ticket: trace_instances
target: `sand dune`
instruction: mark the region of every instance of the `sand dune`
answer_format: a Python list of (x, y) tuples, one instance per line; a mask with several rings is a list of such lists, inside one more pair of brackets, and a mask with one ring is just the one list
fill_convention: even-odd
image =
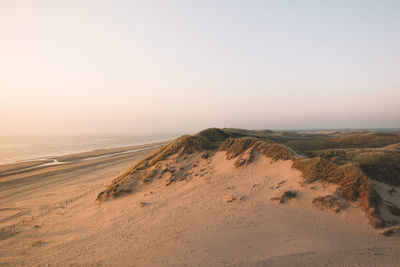
[[(192, 140), (182, 139), (151, 154), (124, 172), (131, 163), (126, 161), (88, 173), (79, 173), (79, 179), (57, 185), (61, 191), (55, 199), (73, 198), (72, 191), (62, 191), (71, 186), (82, 188), (80, 197), (28, 222), (20, 232), (10, 237), (2, 236), (0, 262), (9, 265), (62, 265), (169, 266), (346, 266), (352, 265), (395, 266), (399, 264), (400, 236), (396, 231), (389, 237), (382, 235), (380, 230), (374, 229), (357, 201), (348, 201), (337, 194), (340, 185), (326, 181), (306, 182), (302, 171), (292, 168), (295, 157), (271, 143), (257, 147), (265, 150), (251, 150), (252, 145), (248, 143), (216, 149), (213, 142), (204, 144), (202, 137)], [(398, 201), (397, 194), (385, 194), (386, 184), (375, 184), (384, 199)], [(53, 191), (44, 187), (34, 192), (45, 197)], [(321, 200), (316, 204), (315, 199), (326, 196), (338, 197), (337, 203), (334, 199)], [(122, 173), (111, 182), (116, 173)], [(99, 193), (108, 182), (106, 189)]]

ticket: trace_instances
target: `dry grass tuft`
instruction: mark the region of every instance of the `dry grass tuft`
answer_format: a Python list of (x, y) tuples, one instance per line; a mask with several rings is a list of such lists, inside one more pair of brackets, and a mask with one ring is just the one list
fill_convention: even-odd
[[(259, 153), (275, 160), (280, 160), (278, 159), (287, 160), (294, 158), (291, 150), (283, 145), (277, 144), (271, 141), (261, 141), (253, 137), (242, 137), (240, 138), (228, 138), (219, 148), (220, 151), (226, 151), (227, 155), (227, 159), (232, 159), (244, 154), (245, 152), (249, 150), (250, 156), (246, 163), (251, 162), (255, 151), (259, 152)], [(244, 165), (241, 161), (237, 161), (239, 166)]]
[(323, 209), (327, 209), (331, 210), (336, 213), (338, 213), (346, 208), (346, 203), (344, 200), (337, 196), (331, 195), (328, 195), (324, 196), (320, 196), (315, 198), (312, 202), (315, 206), (322, 210)]
[(241, 138), (228, 138), (219, 148), (220, 151), (226, 151), (227, 157), (227, 159), (232, 159), (242, 154), (251, 147), (258, 141), (256, 138), (250, 137), (243, 137)]
[(267, 157), (271, 158), (275, 160), (287, 160), (294, 159), (293, 153), (292, 153), (290, 149), (283, 145), (278, 144), (270, 142), (260, 141), (259, 141), (255, 144), (254, 149), (256, 150)]
[(278, 201), (280, 205), (281, 204), (285, 203), (289, 200), (293, 198), (297, 197), (297, 192), (295, 191), (287, 190), (289, 191), (284, 191), (280, 196), (274, 197), (271, 198), (272, 201)]
[(328, 160), (318, 157), (310, 159), (299, 158), (295, 159), (292, 167), (301, 171), (306, 182), (322, 181), (339, 185), (338, 193), (345, 199), (353, 202), (358, 201), (360, 205), (361, 209), (365, 211), (370, 222), (374, 227), (381, 227), (385, 224), (379, 215), (379, 210), (378, 206), (381, 201), (381, 198), (373, 188), (369, 180), (363, 172), (354, 164), (350, 164), (339, 166)]

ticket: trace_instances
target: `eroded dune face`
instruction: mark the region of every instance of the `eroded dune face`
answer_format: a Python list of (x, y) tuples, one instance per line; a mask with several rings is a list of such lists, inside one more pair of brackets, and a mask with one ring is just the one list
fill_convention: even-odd
[[(354, 164), (338, 165), (328, 160), (320, 158), (305, 158), (283, 145), (267, 140), (244, 136), (231, 136), (220, 129), (209, 129), (192, 136), (184, 136), (173, 141), (138, 163), (122, 175), (118, 177), (103, 191), (97, 197), (97, 201), (101, 202), (122, 196), (140, 192), (143, 187), (155, 182), (170, 186), (176, 183), (187, 183), (193, 180), (216, 177), (242, 175), (247, 184), (251, 184), (255, 187), (262, 183), (269, 191), (265, 194), (271, 194), (270, 200), (282, 204), (297, 199), (306, 200), (317, 208), (330, 210), (337, 214), (344, 211), (350, 206), (355, 206), (364, 211), (371, 225), (376, 228), (396, 225), (400, 213), (398, 207), (400, 198), (397, 192), (384, 193), (389, 190), (385, 184), (370, 181), (368, 177)], [(242, 201), (246, 199), (246, 194), (240, 195), (231, 194), (226, 196), (226, 202)], [(280, 174), (275, 176), (265, 175), (273, 169)], [(257, 175), (253, 175), (256, 168)]]

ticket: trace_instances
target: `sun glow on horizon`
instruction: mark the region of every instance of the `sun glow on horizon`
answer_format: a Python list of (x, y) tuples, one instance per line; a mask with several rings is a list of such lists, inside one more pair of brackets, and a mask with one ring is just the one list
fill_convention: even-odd
[(343, 128), (400, 128), (400, 33), (400, 1), (336, 1), (331, 3), (315, 1), (290, 2), (276, 1), (102, 1), (1, 1), (0, 6), (0, 26), (2, 37), (0, 44), (0, 122), (2, 134), (61, 133), (175, 132), (194, 131), (209, 127), (235, 127), (255, 129)]

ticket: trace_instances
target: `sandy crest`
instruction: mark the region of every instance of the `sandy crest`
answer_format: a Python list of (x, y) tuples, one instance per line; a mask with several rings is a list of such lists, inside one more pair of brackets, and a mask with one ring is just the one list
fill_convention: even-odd
[[(234, 167), (233, 162), (226, 159), (225, 152), (219, 152), (210, 159), (200, 159), (199, 166), (192, 172), (198, 174), (166, 186), (163, 178), (142, 186), (140, 192), (100, 204), (94, 202), (97, 191), (90, 192), (70, 205), (38, 219), (34, 223), (38, 228), (29, 228), (12, 237), (1, 241), (1, 254), (0, 262), (9, 265), (73, 265), (138, 266), (303, 266), (352, 265), (395, 266), (399, 263), (400, 241), (398, 236), (384, 237), (371, 228), (361, 209), (351, 207), (337, 215), (329, 211), (316, 209), (311, 202), (314, 197), (331, 193), (335, 190), (335, 186), (318, 183), (301, 187), (301, 172), (291, 169), (291, 161), (274, 161), (261, 155), (254, 163), (242, 168)], [(285, 190), (295, 190), (299, 196), (283, 204), (271, 201), (272, 197)]]

